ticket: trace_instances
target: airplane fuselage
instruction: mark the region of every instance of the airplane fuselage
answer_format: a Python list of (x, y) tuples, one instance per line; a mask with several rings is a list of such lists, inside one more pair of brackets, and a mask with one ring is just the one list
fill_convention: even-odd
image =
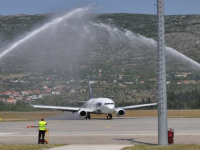
[(114, 101), (108, 98), (92, 98), (94, 99), (90, 99), (85, 103), (84, 107), (86, 108), (90, 108), (93, 109), (95, 114), (113, 114), (113, 113), (115, 109), (115, 105)]

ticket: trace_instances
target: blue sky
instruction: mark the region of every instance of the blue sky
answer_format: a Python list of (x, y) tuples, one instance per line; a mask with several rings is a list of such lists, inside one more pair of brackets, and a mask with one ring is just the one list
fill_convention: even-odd
[[(92, 13), (134, 13), (151, 14), (155, 14), (157, 8), (153, 5), (156, 3), (156, 0), (0, 0), (0, 15), (26, 14), (39, 14), (43, 13), (62, 12), (68, 11), (78, 7), (81, 7), (86, 6), (90, 4), (94, 4), (94, 2), (96, 7), (97, 8), (93, 9)], [(165, 0), (165, 13), (166, 15), (175, 14), (200, 14), (200, 0)]]

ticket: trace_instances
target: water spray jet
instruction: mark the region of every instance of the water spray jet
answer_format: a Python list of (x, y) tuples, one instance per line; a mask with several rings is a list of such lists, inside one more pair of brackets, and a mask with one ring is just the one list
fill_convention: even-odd
[(68, 13), (61, 17), (59, 17), (50, 22), (35, 30), (25, 37), (20, 40), (16, 42), (7, 49), (3, 51), (0, 55), (0, 59), (8, 53), (14, 49), (18, 46), (22, 44), (39, 33), (42, 31), (46, 30), (47, 29), (52, 26), (57, 24), (64, 20), (68, 19), (73, 16), (76, 15), (81, 14), (79, 13), (83, 13), (87, 11), (88, 11), (89, 7), (84, 7), (86, 8), (78, 8)]
[[(157, 43), (154, 39), (148, 38), (142, 35), (138, 34), (136, 34), (128, 30), (125, 30), (125, 32), (123, 32), (115, 28), (112, 28), (111, 26), (104, 24), (100, 23), (102, 24), (92, 24), (94, 25), (105, 29), (110, 33), (112, 37), (116, 37), (115, 36), (114, 34), (123, 36), (128, 38), (132, 41), (139, 40), (145, 44), (153, 46), (155, 49), (156, 50)], [(200, 71), (200, 64), (197, 62), (188, 57), (174, 49), (170, 47), (167, 47), (166, 45), (166, 49), (167, 55), (170, 55), (178, 58), (182, 60), (183, 63), (185, 63), (185, 61), (190, 64), (190, 66), (194, 69), (199, 69)]]
[[(44, 42), (40, 42), (36, 47), (37, 43), (28, 45), (24, 48), (25, 52), (30, 46), (35, 52), (35, 56), (39, 57), (39, 59), (43, 59), (44, 53), (46, 52), (50, 55), (57, 55), (55, 53), (49, 52), (48, 53), (46, 49), (63, 49), (61, 52), (57, 51), (57, 53), (65, 53), (66, 54), (61, 56), (66, 56), (66, 61), (70, 53), (76, 49), (82, 53), (86, 50), (97, 50), (97, 52), (102, 51), (102, 54), (106, 56), (100, 61), (110, 62), (113, 60), (123, 57), (125, 57), (124, 52), (132, 53), (135, 58), (140, 55), (146, 57), (146, 54), (152, 61), (155, 56), (157, 42), (152, 39), (132, 32), (128, 30), (124, 30), (115, 26), (114, 27), (103, 23), (85, 22), (85, 21), (78, 24), (83, 17), (79, 17), (90, 9), (90, 7), (84, 8), (79, 8), (61, 17), (59, 17), (37, 29), (22, 39), (18, 41), (13, 44), (7, 49), (3, 51), (0, 55), (0, 59), (10, 52), (19, 47), (21, 52), (21, 47), (24, 46), (27, 41), (34, 41), (32, 37), (38, 37), (36, 41), (48, 40), (46, 43), (46, 47)], [(198, 63), (179, 52), (170, 47), (166, 47), (167, 59), (175, 58), (176, 60), (180, 60), (184, 64), (189, 64), (191, 68), (200, 70), (200, 65)], [(47, 34), (47, 31), (51, 29), (50, 27), (54, 27), (56, 30), (52, 33), (48, 33), (48, 39), (44, 36), (43, 40), (39, 37), (40, 33)], [(59, 28), (66, 35), (59, 37), (58, 34), (56, 38), (55, 31)], [(58, 37), (64, 42), (69, 41), (68, 43), (61, 46), (58, 44), (62, 44), (56, 39)], [(71, 20), (63, 23), (63, 21), (69, 19), (76, 20), (75, 24), (71, 23)], [(41, 56), (37, 51), (41, 49), (45, 49), (45, 52), (41, 51), (42, 55)], [(107, 42), (100, 43), (103, 37)], [(51, 40), (57, 40), (53, 46)], [(32, 66), (36, 62), (30, 62)], [(127, 46), (123, 52), (124, 45)], [(76, 44), (72, 41), (77, 40)], [(41, 63), (37, 66), (41, 65), (43, 62), (42, 60)], [(62, 24), (62, 28), (58, 26)], [(105, 55), (105, 52), (107, 53), (110, 55)], [(98, 44), (105, 44), (103, 45), (96, 45)], [(55, 60), (56, 63), (59, 62)], [(51, 38), (54, 36), (55, 38)], [(106, 51), (104, 50), (109, 49)]]

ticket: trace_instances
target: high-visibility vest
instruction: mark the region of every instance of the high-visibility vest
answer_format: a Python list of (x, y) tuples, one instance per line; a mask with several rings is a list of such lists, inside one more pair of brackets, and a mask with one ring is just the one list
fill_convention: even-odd
[(39, 124), (39, 130), (46, 130), (46, 122), (45, 121), (41, 121), (37, 124)]

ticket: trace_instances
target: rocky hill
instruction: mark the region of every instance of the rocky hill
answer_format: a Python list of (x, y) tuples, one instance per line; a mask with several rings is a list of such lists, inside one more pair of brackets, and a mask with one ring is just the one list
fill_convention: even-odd
[[(95, 15), (89, 15), (79, 18), (73, 18), (56, 25), (40, 33), (36, 36), (18, 46), (10, 53), (0, 60), (0, 73), (3, 74), (18, 73), (23, 73), (27, 76), (23, 77), (27, 84), (21, 85), (17, 83), (11, 82), (1, 84), (1, 88), (5, 91), (10, 90), (14, 90), (18, 91), (30, 89), (30, 90), (37, 89), (43, 85), (55, 86), (61, 84), (66, 84), (68, 88), (68, 99), (86, 99), (88, 95), (82, 91), (86, 91), (87, 87), (87, 81), (86, 76), (91, 75), (94, 84), (93, 86), (95, 97), (109, 97), (116, 100), (116, 102), (126, 101), (131, 102), (146, 102), (155, 101), (156, 97), (156, 42), (143, 36), (157, 40), (157, 32), (156, 25), (157, 17), (153, 15), (135, 14), (97, 14)], [(200, 15), (174, 15), (172, 16), (165, 16), (166, 36), (166, 45), (172, 47), (182, 53), (200, 63), (200, 37), (199, 32), (200, 28)], [(185, 107), (182, 103), (183, 97), (187, 98), (187, 103), (186, 108), (190, 108), (189, 104), (191, 100), (200, 98), (198, 94), (193, 97), (195, 91), (199, 88), (200, 78), (199, 71), (195, 76), (190, 63), (187, 67), (180, 58), (167, 53), (167, 73), (168, 89), (172, 91), (170, 97), (174, 108)], [(38, 15), (28, 15), (0, 16), (0, 51), (7, 49), (12, 43), (21, 39), (46, 23), (52, 20), (52, 14), (42, 14)], [(187, 95), (190, 90), (189, 96), (183, 96), (181, 92), (186, 92)], [(180, 94), (179, 98), (180, 104), (176, 94)], [(196, 100), (193, 105), (196, 106)]]
[[(172, 16), (165, 16), (166, 28), (166, 45), (174, 48), (189, 57), (200, 63), (200, 50), (199, 52), (200, 44), (200, 37), (199, 32), (200, 28), (200, 15), (174, 15)], [(129, 30), (135, 33), (138, 33), (147, 37), (151, 38), (156, 39), (157, 34), (156, 23), (157, 18), (155, 15), (133, 14), (102, 14), (98, 15), (89, 15), (90, 21), (97, 23), (104, 23), (109, 24), (113, 27), (117, 27), (123, 30)], [(51, 14), (43, 14), (39, 15), (24, 15), (4, 16), (0, 16), (0, 38), (1, 50), (5, 48), (9, 43), (22, 36), (28, 34), (32, 30), (40, 26), (50, 19)], [(145, 59), (143, 54), (141, 52), (141, 56), (137, 51), (133, 55), (130, 50), (130, 46), (123, 42), (119, 44), (114, 43), (112, 46), (108, 45), (112, 42), (104, 42), (108, 40), (105, 35), (104, 39), (99, 39), (99, 37), (95, 37), (98, 42), (94, 42), (92, 46), (99, 47), (94, 51), (89, 51), (84, 57), (87, 61), (94, 60), (97, 65), (103, 61), (111, 59), (116, 63), (119, 60), (115, 58), (120, 57), (120, 61), (123, 61), (124, 64), (130, 64), (134, 65), (134, 62)], [(34, 49), (35, 53), (34, 53), (28, 58), (27, 57), (31, 52), (22, 57), (25, 58), (14, 62), (15, 65), (19, 63), (19, 66), (14, 68), (21, 68), (23, 71), (23, 68), (19, 67), (22, 64), (26, 64), (31, 58), (29, 58), (33, 55), (35, 60), (38, 52)], [(123, 49), (123, 55), (119, 54), (119, 56), (112, 56), (114, 55), (113, 51), (117, 49)], [(49, 56), (48, 56), (43, 63), (46, 65), (51, 62), (48, 61)], [(60, 55), (57, 58), (64, 60), (66, 56)], [(135, 61), (131, 61), (126, 57), (135, 57)], [(14, 60), (13, 56), (5, 60), (9, 61), (9, 62)], [(106, 53), (101, 49), (106, 49), (107, 52), (109, 48), (110, 52)], [(74, 40), (78, 40), (72, 37), (71, 44)], [(67, 37), (57, 37), (63, 39)], [(142, 47), (137, 47), (134, 49), (138, 49)], [(55, 57), (50, 60), (54, 59), (58, 62)], [(22, 49), (27, 49), (27, 45), (26, 48), (19, 48)], [(65, 32), (68, 34), (69, 30)], [(81, 63), (85, 62), (84, 59)], [(91, 41), (87, 41), (88, 44)], [(33, 45), (37, 45), (35, 42)], [(62, 50), (58, 53), (62, 53)], [(54, 52), (50, 52), (54, 55)], [(145, 64), (142, 65), (144, 68)], [(61, 45), (63, 43), (58, 43)], [(57, 66), (61, 64), (58, 63)], [(88, 65), (88, 62), (85, 64)], [(72, 49), (73, 47), (69, 47)], [(141, 49), (145, 49), (144, 47)], [(69, 62), (66, 63), (69, 64)]]
[[(199, 62), (200, 60), (199, 50), (200, 46), (200, 34), (199, 36), (200, 28), (200, 15), (168, 15), (170, 16), (165, 16), (165, 21), (166, 41), (166, 45), (167, 45), (174, 48), (179, 51), (193, 59)], [(111, 24), (121, 27), (151, 38), (156, 38), (157, 36), (157, 16), (150, 15), (134, 14), (107, 14), (103, 15), (98, 15), (99, 22), (104, 21), (102, 22), (108, 23), (108, 19), (112, 19)]]

